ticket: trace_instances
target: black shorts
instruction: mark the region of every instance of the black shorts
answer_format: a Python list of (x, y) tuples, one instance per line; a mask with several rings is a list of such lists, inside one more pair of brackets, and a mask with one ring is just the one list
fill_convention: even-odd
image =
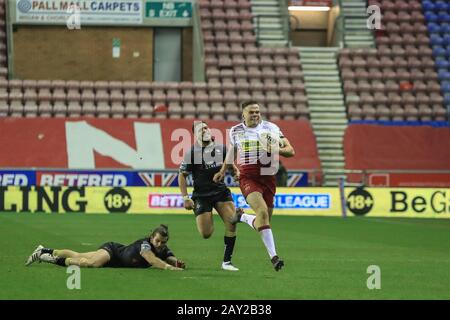
[(116, 267), (120, 266), (120, 264), (118, 250), (125, 245), (122, 244), (113, 242), (107, 242), (100, 246), (98, 249), (103, 249), (107, 251), (109, 253), (110, 257), (110, 261), (109, 261), (102, 267)]
[(205, 197), (194, 197), (191, 199), (195, 202), (194, 208), (194, 212), (195, 216), (197, 216), (207, 212), (212, 212), (212, 210), (217, 202), (226, 202), (230, 201), (233, 202), (233, 198), (230, 190), (227, 187), (227, 189), (223, 191), (216, 195)]

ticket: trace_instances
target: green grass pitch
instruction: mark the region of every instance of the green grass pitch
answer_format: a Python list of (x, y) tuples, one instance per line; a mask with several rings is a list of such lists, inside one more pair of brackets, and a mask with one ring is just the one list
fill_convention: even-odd
[[(272, 223), (278, 252), (285, 260), (285, 268), (278, 273), (274, 271), (258, 234), (246, 225), (240, 223), (233, 261), (240, 269), (239, 273), (219, 270), (223, 252), (223, 224), (215, 214), (215, 232), (208, 241), (201, 238), (196, 229), (194, 216), (188, 215), (134, 215), (24, 214), (0, 213), (0, 299), (240, 299), (440, 299), (450, 299), (450, 220), (440, 219), (353, 218), (274, 216)], [(171, 234), (169, 245), (176, 255), (186, 261), (188, 269), (180, 273), (153, 269), (81, 269), (81, 290), (68, 290), (66, 284), (69, 275), (64, 268), (38, 262), (29, 267), (24, 266), (25, 259), (38, 244), (59, 248), (68, 248), (80, 251), (90, 251), (109, 240), (127, 244), (143, 236), (160, 223), (168, 223)], [(367, 285), (368, 265), (378, 265), (381, 270), (381, 289), (368, 290)]]

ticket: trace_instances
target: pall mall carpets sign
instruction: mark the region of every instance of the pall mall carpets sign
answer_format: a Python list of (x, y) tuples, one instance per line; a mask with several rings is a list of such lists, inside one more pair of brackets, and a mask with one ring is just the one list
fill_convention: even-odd
[(105, 1), (83, 0), (75, 1), (53, 0), (16, 0), (16, 23), (45, 24), (58, 24), (56, 25), (66, 24), (67, 20), (77, 14), (79, 15), (81, 25), (137, 25), (142, 24), (143, 18), (143, 8), (141, 0), (111, 1)]

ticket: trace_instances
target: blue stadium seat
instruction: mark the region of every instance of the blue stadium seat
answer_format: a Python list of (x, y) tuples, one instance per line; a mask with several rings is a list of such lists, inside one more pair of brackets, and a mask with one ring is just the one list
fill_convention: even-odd
[(440, 32), (443, 33), (441, 34), (450, 33), (450, 24), (448, 23), (442, 23), (440, 26)]
[(430, 34), (440, 33), (441, 31), (441, 26), (435, 23), (429, 23), (428, 26), (428, 30)]
[(443, 41), (446, 46), (450, 46), (450, 34), (447, 34), (443, 36)]
[(446, 73), (447, 72), (448, 72), (447, 68), (437, 68), (438, 74), (442, 74), (445, 75)]
[(449, 9), (449, 5), (443, 1), (440, 1), (436, 2), (434, 6), (435, 8), (435, 10), (440, 11), (447, 11)]
[(433, 11), (435, 10), (435, 6), (433, 2), (429, 1), (423, 1), (422, 4), (422, 6), (425, 12), (429, 11)]
[(439, 11), (437, 15), (437, 17), (438, 21), (443, 22), (450, 22), (450, 14), (446, 13), (448, 12), (443, 11)]
[(438, 71), (438, 78), (441, 80), (439, 81), (450, 80), (450, 72), (446, 71), (448, 70), (443, 69)]
[(440, 57), (445, 57), (446, 55), (446, 49), (444, 47), (440, 46), (433, 46), (432, 50), (433, 52), (433, 56), (437, 57), (442, 56)]
[(446, 48), (446, 52), (445, 57), (446, 55), (447, 59), (450, 59), (450, 46), (447, 46)]
[(444, 96), (444, 104), (446, 105), (450, 105), (450, 93), (446, 93)]
[(432, 12), (426, 12), (424, 16), (427, 22), (438, 22), (438, 16)]
[(431, 34), (430, 39), (430, 44), (433, 46), (442, 46), (444, 45), (444, 41), (442, 37), (440, 35), (436, 34)]
[(446, 80), (442, 81), (441, 86), (441, 90), (443, 94), (448, 93), (450, 93), (450, 81), (444, 81)]
[(446, 59), (439, 58), (437, 59), (436, 60), (436, 67), (439, 69), (448, 69), (450, 66), (450, 61), (449, 61)]

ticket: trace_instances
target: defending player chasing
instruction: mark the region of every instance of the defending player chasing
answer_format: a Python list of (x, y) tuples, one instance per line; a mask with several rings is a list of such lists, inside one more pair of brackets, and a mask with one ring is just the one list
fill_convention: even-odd
[(97, 251), (81, 253), (66, 249), (55, 249), (45, 248), (40, 244), (29, 257), (25, 265), (28, 266), (37, 261), (55, 264), (61, 266), (66, 266), (75, 265), (81, 267), (87, 267), (98, 268), (102, 267), (123, 268), (145, 268), (154, 267), (159, 269), (180, 271), (185, 268), (185, 263), (174, 256), (171, 250), (166, 246), (169, 239), (169, 233), (167, 225), (160, 225), (147, 237), (140, 239), (129, 245), (125, 245), (114, 242), (108, 242), (99, 247)]
[[(184, 207), (188, 210), (193, 210), (196, 217), (197, 228), (200, 234), (204, 239), (208, 239), (213, 234), (214, 228), (212, 211), (214, 207), (223, 221), (225, 226), (225, 231), (224, 240), (225, 248), (222, 266), (222, 270), (233, 271), (240, 270), (234, 266), (231, 261), (236, 239), (236, 226), (230, 222), (236, 211), (232, 197), (231, 192), (222, 181), (218, 182), (213, 181), (214, 175), (220, 170), (225, 158), (226, 152), (226, 147), (215, 143), (212, 137), (211, 132), (206, 122), (197, 121), (192, 125), (192, 130), (194, 134), (195, 142), (189, 152), (185, 153), (183, 161), (180, 166), (178, 179), (180, 190), (184, 200)], [(186, 177), (192, 173), (194, 188), (191, 199), (188, 194)], [(236, 166), (231, 166), (237, 179), (239, 172)]]
[(267, 250), (275, 270), (279, 271), (284, 265), (284, 261), (278, 257), (270, 224), (273, 211), (276, 188), (275, 174), (278, 168), (278, 156), (293, 157), (295, 153), (288, 139), (284, 137), (278, 126), (270, 122), (262, 120), (258, 103), (253, 101), (248, 101), (241, 104), (243, 122), (231, 128), (230, 133), (230, 145), (225, 162), (220, 170), (214, 177), (214, 181), (222, 181), (227, 167), (233, 166), (236, 159), (239, 166), (240, 174), (239, 182), (241, 191), (250, 206), (256, 215), (236, 213), (232, 220), (233, 223), (244, 222), (254, 229), (258, 231)]

